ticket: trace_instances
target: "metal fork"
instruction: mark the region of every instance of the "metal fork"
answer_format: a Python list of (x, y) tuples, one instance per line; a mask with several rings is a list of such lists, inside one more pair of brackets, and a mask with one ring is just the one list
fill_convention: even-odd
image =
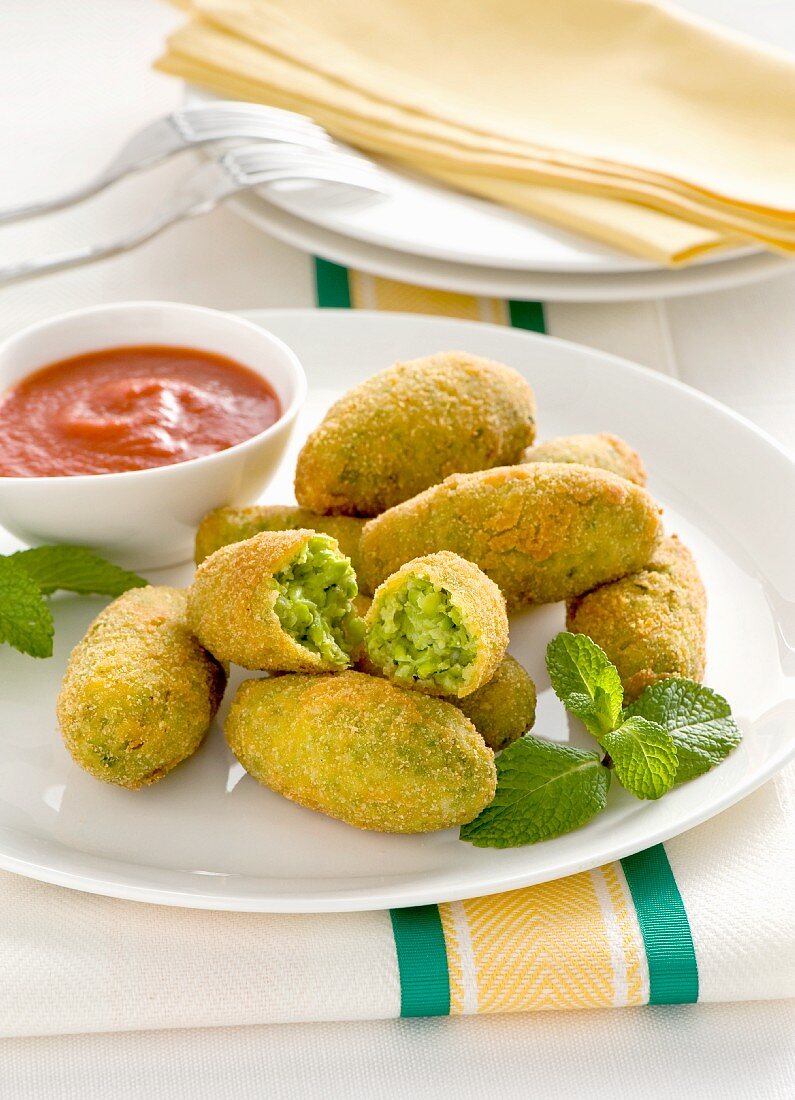
[(261, 185), (284, 181), (328, 182), (372, 193), (383, 193), (385, 188), (377, 165), (352, 153), (342, 153), (336, 146), (330, 150), (299, 149), (292, 145), (255, 144), (232, 149), (203, 166), (179, 185), (160, 210), (138, 229), (116, 240), (0, 267), (0, 285), (94, 262), (135, 248), (181, 220), (206, 213), (235, 193)]
[(132, 136), (102, 172), (80, 187), (49, 199), (0, 210), (0, 224), (36, 216), (78, 203), (98, 193), (128, 174), (156, 164), (184, 149), (226, 139), (244, 139), (289, 143), (308, 148), (350, 151), (335, 141), (325, 130), (303, 115), (267, 106), (242, 102), (220, 102), (178, 110), (148, 125)]

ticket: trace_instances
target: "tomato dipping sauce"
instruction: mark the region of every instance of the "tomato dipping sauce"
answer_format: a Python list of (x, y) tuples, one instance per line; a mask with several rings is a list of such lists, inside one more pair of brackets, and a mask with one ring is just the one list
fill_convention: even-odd
[(282, 410), (272, 387), (254, 371), (229, 358), (191, 348), (147, 345), (104, 349), (55, 362), (26, 376), (0, 396), (0, 476), (27, 477), (117, 473), (174, 464), (221, 451), (254, 436), (278, 420)]

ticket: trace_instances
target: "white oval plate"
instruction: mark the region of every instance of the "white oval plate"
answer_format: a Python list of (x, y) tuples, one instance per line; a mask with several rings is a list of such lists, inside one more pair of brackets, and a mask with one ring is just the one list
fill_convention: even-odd
[[(537, 391), (542, 435), (609, 429), (626, 437), (640, 449), (650, 471), (650, 489), (664, 504), (668, 528), (679, 533), (696, 554), (710, 596), (708, 683), (729, 697), (744, 733), (744, 743), (720, 768), (654, 802), (639, 802), (614, 785), (606, 812), (580, 831), (534, 846), (504, 851), (477, 849), (457, 840), (457, 829), (421, 836), (396, 836), (362, 832), (292, 804), (246, 776), (227, 750), (217, 722), (199, 752), (160, 784), (136, 793), (99, 783), (73, 765), (57, 732), (53, 705), (68, 654), (103, 601), (73, 597), (56, 598), (56, 651), (53, 660), (39, 661), (0, 648), (0, 867), (42, 880), (95, 893), (173, 905), (241, 911), (325, 912), (413, 905), (507, 890), (577, 872), (650, 846), (696, 825), (747, 795), (795, 754), (795, 572), (792, 567), (795, 526), (795, 464), (772, 440), (723, 406), (675, 381), (601, 353), (546, 337), (485, 325), (443, 319), (372, 313), (299, 310), (248, 313), (295, 349), (307, 370), (311, 397), (295, 436), (296, 446), (337, 394), (394, 360), (457, 347), (505, 361), (524, 373)], [(511, 649), (536, 678), (540, 689), (537, 735), (586, 744), (588, 738), (567, 719), (548, 686), (543, 660), (546, 641), (564, 624), (561, 605), (526, 612), (513, 621)], [(272, 502), (290, 500), (294, 450), (268, 494)], [(150, 576), (154, 582), (187, 583), (192, 571), (187, 567)], [(15, 546), (5, 535), (0, 552)]]
[[(318, 227), (367, 244), (450, 263), (511, 270), (569, 274), (609, 274), (665, 270), (662, 265), (640, 259), (576, 233), (488, 201), (467, 195), (374, 158), (380, 165), (389, 190), (385, 195), (367, 196), (331, 187), (291, 188), (262, 188), (260, 194), (280, 209)], [(696, 266), (720, 264), (743, 255), (758, 254), (761, 249), (744, 247), (709, 254), (696, 262)], [(188, 105), (222, 98), (189, 86), (185, 95)]]
[(362, 271), (411, 284), (460, 293), (514, 299), (583, 302), (643, 300), (684, 296), (739, 286), (791, 271), (794, 263), (788, 257), (768, 252), (755, 252), (717, 263), (696, 265), (677, 270), (657, 269), (632, 273), (577, 274), (537, 271), (522, 271), (460, 264), (413, 255), (363, 242), (319, 226), (277, 207), (257, 193), (243, 193), (228, 202), (228, 206), (256, 227), (293, 246)]

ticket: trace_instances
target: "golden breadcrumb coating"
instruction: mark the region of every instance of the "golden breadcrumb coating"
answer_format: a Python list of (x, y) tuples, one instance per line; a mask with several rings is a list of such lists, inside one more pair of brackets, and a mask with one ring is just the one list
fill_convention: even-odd
[(475, 563), (501, 588), (511, 611), (524, 605), (554, 602), (572, 597), (641, 568), (649, 558), (661, 534), (660, 509), (644, 489), (607, 471), (576, 464), (531, 463), (454, 476), (366, 523), (362, 536), (361, 557), (365, 581), (372, 589), (410, 559), (446, 548)]
[(319, 513), (373, 516), (411, 497), (453, 473), (477, 470), (517, 462), (535, 436), (535, 401), (532, 390), (519, 373), (499, 363), (460, 352), (445, 352), (415, 360), (397, 363), (352, 389), (333, 405), (318, 428), (309, 437), (298, 457), (294, 484), (298, 503)]
[(57, 701), (57, 715), (66, 746), (76, 763), (97, 778), (132, 790), (156, 782), (196, 751), (205, 736), (222, 697), (226, 679), (224, 670), (199, 644), (186, 625), (186, 593), (176, 588), (151, 586), (129, 590), (103, 610), (71, 654)]
[(467, 697), (457, 700), (456, 704), (475, 726), (489, 747), (495, 751), (499, 751), (531, 729), (535, 721), (537, 695), (535, 683), (521, 664), (510, 655), (506, 654), (491, 680)]
[(635, 699), (649, 685), (663, 679), (683, 677), (702, 682), (706, 663), (706, 594), (692, 554), (674, 535), (662, 541), (645, 567), (618, 581), (604, 585), (567, 603), (567, 628), (573, 632), (587, 634), (602, 648), (619, 670), (627, 701)]
[(560, 462), (577, 463), (604, 469), (623, 477), (641, 486), (646, 486), (646, 472), (640, 456), (626, 441), (610, 433), (603, 432), (596, 434), (585, 434), (555, 437), (536, 444), (525, 451), (522, 462)]
[(294, 674), (244, 682), (235, 697), (224, 728), (230, 748), (246, 770), (262, 784), (300, 804), (364, 829), (396, 833), (422, 833), (470, 822), (492, 799), (497, 785), (493, 755), (468, 719), (452, 703), (403, 689), (384, 679), (348, 670), (334, 675), (313, 676)]

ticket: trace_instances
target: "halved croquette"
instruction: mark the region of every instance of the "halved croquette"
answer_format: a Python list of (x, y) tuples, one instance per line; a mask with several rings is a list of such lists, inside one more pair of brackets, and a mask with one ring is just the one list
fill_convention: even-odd
[(210, 555), (199, 567), (189, 593), (189, 619), (196, 636), (216, 658), (249, 668), (277, 671), (330, 671), (346, 668), (363, 635), (363, 623), (353, 607), (358, 585), (349, 559), (341, 553), (335, 538), (305, 530), (277, 532), (264, 532), (242, 542), (230, 544)]
[(504, 599), (498, 588), (477, 566), (453, 553), (442, 551), (407, 563), (378, 587), (365, 620), (366, 662), (378, 673), (400, 684), (429, 694), (462, 697), (469, 695), (491, 679), (504, 655), (508, 642), (508, 622)]

